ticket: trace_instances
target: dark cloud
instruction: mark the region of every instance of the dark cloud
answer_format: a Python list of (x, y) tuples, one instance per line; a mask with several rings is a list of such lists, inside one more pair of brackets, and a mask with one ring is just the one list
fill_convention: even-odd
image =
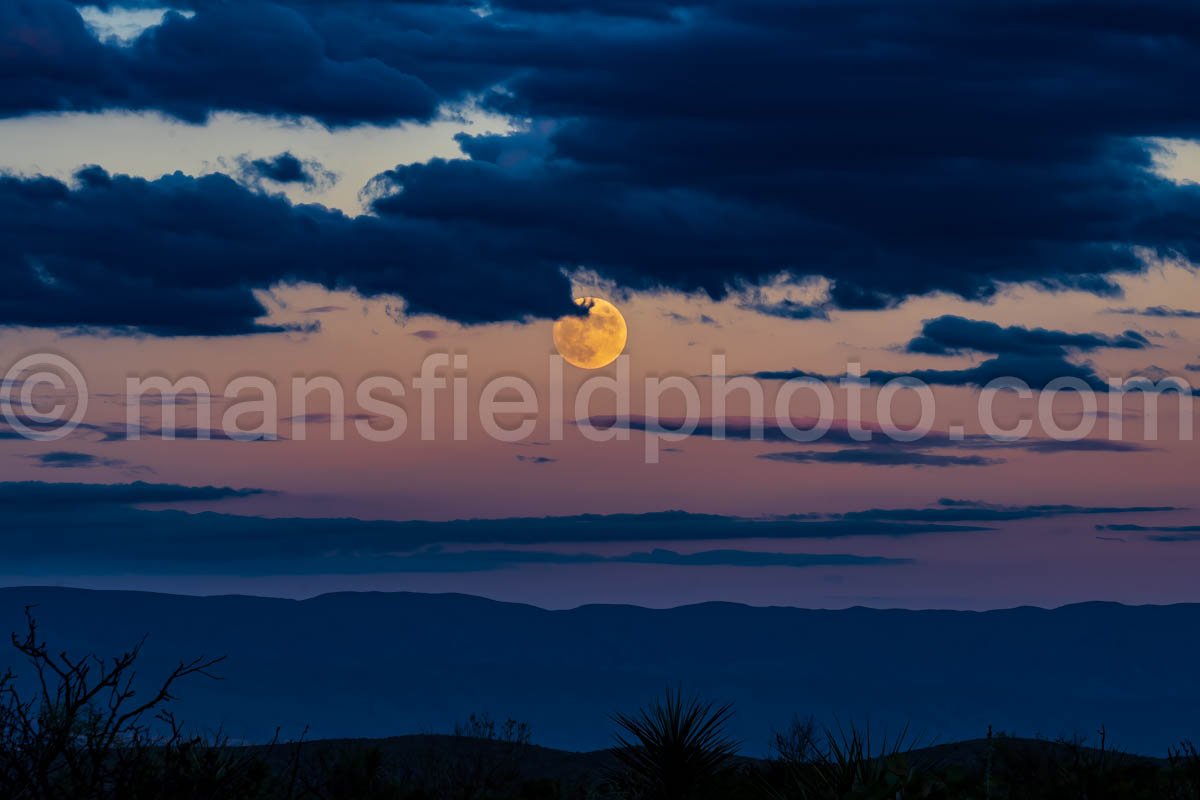
[(1200, 372), (1200, 364), (1185, 364), (1185, 370), (1192, 372)]
[(526, 463), (539, 464), (545, 464), (557, 462), (556, 458), (545, 456), (528, 456), (519, 454), (515, 456), (515, 460)]
[(1065, 504), (1013, 505), (998, 505), (979, 501), (944, 498), (939, 500), (936, 506), (926, 508), (874, 509), (845, 513), (837, 516), (842, 520), (928, 522), (989, 522), (1080, 515), (1099, 515), (1164, 512), (1178, 510), (1168, 506), (1082, 506)]
[[(308, 564), (307, 569), (359, 571), (414, 572), (472, 572), (514, 568), (523, 566), (564, 565), (629, 564), (689, 567), (735, 567), (748, 568), (781, 567), (790, 568), (876, 566), (893, 566), (911, 564), (913, 560), (872, 556), (764, 552), (740, 550), (717, 550), (683, 554), (661, 548), (615, 556), (531, 550), (479, 550), (447, 551), (440, 548), (432, 548), (414, 554), (401, 556), (382, 554), (368, 555), (355, 560), (343, 557), (333, 557), (326, 563)], [(276, 565), (287, 570), (287, 564)]]
[(1104, 348), (1145, 349), (1152, 346), (1142, 334), (1132, 330), (1113, 336), (1097, 333), (1072, 333), (1041, 328), (1032, 329), (1018, 326), (1003, 327), (993, 322), (974, 320), (951, 314), (924, 321), (921, 333), (907, 344), (906, 350), (911, 353), (935, 355), (958, 355), (968, 352), (979, 352), (1000, 355), (1010, 354), (1023, 356), (1058, 355), (1067, 349), (1085, 352)]
[[(545, 264), (539, 281), (529, 282), (540, 271), (532, 265), (518, 281), (480, 244), (453, 235), (449, 229), (416, 221), (367, 217), (352, 218), (318, 206), (294, 206), (283, 198), (258, 193), (219, 173), (193, 178), (178, 173), (151, 181), (88, 168), (78, 173), (75, 187), (47, 178), (0, 177), (0, 267), (7, 289), (0, 297), (0, 317), (5, 325), (131, 328), (160, 335), (223, 335), (286, 330), (256, 322), (267, 312), (253, 292), (279, 282), (310, 281), (332, 288), (353, 287), (367, 295), (402, 294), (413, 312), (430, 312), (472, 323), (572, 311), (569, 282), (556, 268)], [(458, 291), (468, 274), (472, 292)]]
[(852, 464), (879, 466), (946, 467), (989, 466), (1004, 463), (1004, 460), (976, 455), (958, 455), (936, 454), (921, 451), (874, 448), (819, 451), (808, 450), (765, 453), (757, 457), (762, 459), (792, 463)]
[[(278, 421), (285, 424), (308, 423), (326, 425), (334, 421), (335, 417), (330, 412), (309, 412), (309, 413), (282, 418)], [(380, 418), (371, 414), (359, 412), (346, 412), (337, 417), (346, 422), (357, 421), (372, 421)]]
[(1095, 529), (1100, 530), (1131, 532), (1145, 532), (1149, 531), (1164, 532), (1175, 532), (1200, 533), (1200, 525), (1170, 526), (1149, 526), (1133, 524), (1112, 524), (1108, 525), (1097, 525)]
[(680, 324), (691, 324), (695, 323), (717, 327), (721, 326), (714, 318), (706, 314), (700, 314), (694, 317), (669, 310), (662, 310), (663, 316), (673, 322)]
[[(1154, 3), (1147, 22), (1111, 21), (1112, 2), (1056, 3), (1040, 12), (1012, 2), (952, 6), (941, 2), (766, 5), (713, 2), (659, 21), (607, 23), (564, 13), (520, 19), (497, 13), (529, 34), (570, 31), (570, 49), (552, 43), (490, 100), (496, 108), (546, 124), (518, 137), (463, 137), (468, 160), (399, 167), (381, 180), (404, 191), (377, 206), (380, 213), (416, 215), (487, 232), (494, 242), (521, 236), (533, 257), (571, 258), (633, 287), (673, 286), (721, 295), (735, 278), (755, 279), (780, 272), (831, 277), (833, 301), (844, 308), (881, 308), (914, 293), (944, 290), (975, 299), (990, 297), (998, 283), (1020, 280), (1115, 295), (1111, 274), (1141, 270), (1138, 246), (1165, 255), (1194, 253), (1196, 237), (1184, 222), (1200, 191), (1152, 175), (1153, 148), (1135, 136), (1156, 129), (1172, 136), (1197, 127), (1194, 113), (1181, 111), (1155, 76), (1192, 72), (1194, 41), (1177, 37), (1194, 15), (1174, 3)], [(1146, 41), (1173, 42), (1142, 58)]]
[[(901, 377), (910, 377), (931, 385), (983, 387), (998, 379), (1016, 379), (1036, 390), (1042, 390), (1053, 381), (1068, 378), (1079, 380), (1095, 391), (1109, 391), (1108, 381), (1097, 373), (1091, 364), (1071, 361), (1067, 355), (1074, 351), (1085, 352), (1108, 348), (1145, 349), (1154, 346), (1141, 334), (1132, 330), (1113, 336), (1096, 333), (1072, 333), (1041, 328), (1034, 329), (1017, 326), (1004, 327), (994, 323), (946, 315), (923, 323), (921, 333), (907, 343), (906, 350), (911, 353), (945, 356), (974, 352), (993, 354), (993, 357), (968, 367), (955, 369), (917, 369), (906, 372), (871, 370), (860, 377), (877, 386)], [(843, 380), (836, 376), (821, 375), (800, 370), (773, 370), (754, 373), (759, 379), (786, 380), (797, 378), (814, 378), (824, 381)]]
[[(71, 528), (56, 547), (41, 547), (22, 540), (9, 547), (6, 569), (19, 573), (44, 571), (54, 565), (83, 574), (103, 574), (114, 571), (137, 574), (258, 574), (463, 573), (538, 566), (625, 564), (685, 567), (796, 568), (878, 566), (896, 566), (914, 563), (909, 559), (843, 554), (782, 553), (726, 549), (683, 554), (661, 548), (618, 555), (605, 555), (537, 550), (481, 549), (451, 550), (436, 544), (403, 554), (394, 551), (381, 539), (368, 540), (349, 530), (345, 531), (354, 541), (317, 550), (317, 541), (300, 541), (297, 547), (280, 548), (286, 535), (281, 528), (266, 528), (258, 533), (269, 537), (268, 541), (224, 545), (219, 558), (205, 545), (222, 540), (218, 532), (205, 526), (220, 523), (220, 518), (196, 521), (173, 544), (141, 534), (101, 536), (87, 543)], [(155, 528), (162, 513), (142, 513), (135, 521)], [(100, 526), (109, 534), (110, 519)]]
[[(57, 469), (81, 469), (101, 467), (114, 468), (131, 468), (128, 462), (120, 459), (106, 458), (87, 453), (68, 451), (54, 451), (27, 456), (36, 462), (38, 467)], [(145, 470), (144, 466), (136, 469)]]
[(684, 566), (789, 567), (897, 565), (914, 563), (909, 559), (905, 559), (839, 554), (776, 553), (768, 552), (729, 550), (705, 551), (687, 554), (681, 554), (668, 550), (656, 549), (647, 553), (635, 553), (610, 559), (620, 562)]
[[(984, 533), (989, 528), (953, 522), (846, 520), (813, 516), (755, 519), (678, 512), (495, 519), (471, 519), (443, 522), (417, 521), (363, 521), (352, 519), (274, 519), (224, 514), (189, 514), (177, 511), (143, 511), (130, 508), (134, 504), (217, 500), (255, 495), (262, 490), (147, 484), (94, 484), (0, 483), (0, 541), (8, 558), (36, 552), (48, 558), (57, 553), (119, 549), (143, 550), (148, 559), (273, 559), (285, 550), (299, 560), (339, 554), (411, 554), (438, 545), (526, 545), (599, 542), (658, 542), (808, 539), (837, 539), (866, 536), (905, 537), (926, 534)], [(55, 533), (53, 540), (41, 537), (47, 530)]]
[(1131, 524), (1096, 525), (1097, 530), (1120, 532), (1143, 533), (1147, 534), (1145, 538), (1150, 541), (1171, 543), (1176, 542), (1191, 542), (1200, 541), (1200, 525), (1154, 526)]
[[(463, 159), (397, 166), (372, 182), (374, 216), (352, 220), (329, 212), (243, 198), (216, 176), (195, 182), (177, 175), (154, 187), (68, 190), (49, 181), (18, 181), (2, 187), (0, 242), (7, 288), (0, 315), (9, 324), (130, 326), (154, 333), (254, 332), (261, 309), (249, 289), (292, 278), (375, 294), (398, 292), (419, 310), (466, 322), (558, 315), (570, 298), (560, 268), (588, 267), (626, 287), (707, 291), (715, 297), (780, 274), (829, 277), (835, 307), (886, 308), (909, 296), (942, 291), (981, 301), (1012, 281), (1116, 295), (1116, 276), (1145, 269), (1143, 255), (1198, 260), (1200, 187), (1156, 176), (1153, 137), (1200, 137), (1200, 111), (1185, 102), (1200, 71), (1200, 9), (1178, 0), (1066, 0), (946, 4), (943, 0), (765, 3), (713, 0), (676, 5), (608, 0), (563, 5), (524, 0), (491, 3), (485, 16), (464, 2), (187, 2), (195, 16), (172, 15), (125, 48), (102, 44), (88, 33), (75, 8), (62, 0), (19, 0), (0, 9), (5, 70), (0, 79), (0, 114), (117, 108), (154, 109), (196, 122), (218, 109), (317, 119), (329, 126), (431, 119), (442, 104), (479, 96), (484, 106), (530, 122), (524, 134), (462, 136)], [(981, 376), (950, 374), (944, 381), (973, 382)]]
[(1180, 318), (1193, 319), (1200, 318), (1200, 311), (1196, 310), (1174, 308), (1160, 305), (1146, 308), (1121, 308), (1109, 309), (1110, 313), (1126, 315), (1142, 316), (1164, 318)]
[(859, 555), (783, 553), (725, 549), (683, 554), (662, 548), (612, 555), (497, 548), (493, 545), (531, 545), (559, 543), (841, 538), (880, 535), (899, 537), (928, 533), (976, 533), (989, 529), (959, 524), (847, 521), (806, 516), (758, 520), (674, 512), (596, 516), (463, 520), (448, 522), (378, 522), (349, 519), (275, 519), (223, 514), (137, 510), (134, 504), (218, 500), (252, 495), (260, 491), (141, 483), (108, 485), (0, 483), (0, 543), (5, 553), (5, 568), (16, 574), (74, 574), (203, 572), (217, 574), (297, 574), (322, 573), (475, 571), (539, 564), (654, 564), (679, 566), (796, 567), (904, 564), (908, 560)]
[[(155, 109), (190, 122), (204, 122), (214, 110), (224, 109), (274, 115), (312, 116), (332, 125), (431, 119), (441, 101), (461, 91), (447, 75), (436, 89), (415, 73), (428, 56), (428, 72), (438, 71), (435, 46), (419, 35), (419, 19), (439, 27), (464, 20), (469, 11), (446, 5), (442, 14), (392, 12), (380, 34), (394, 48), (407, 37), (410, 51), (388, 62), (369, 53), (371, 19), (362, 14), (365, 4), (357, 4), (358, 14), (338, 14), (317, 5), (264, 3), (194, 3), (195, 16), (168, 13), (161, 25), (147, 31), (126, 47), (100, 43), (88, 32), (78, 12), (64, 0), (19, 0), (6, 4), (0, 23), (8, 68), (0, 85), (0, 111), (9, 114), (66, 110), (94, 111), (108, 108)], [(472, 85), (486, 75), (476, 71)]]
[[(960, 437), (951, 437), (947, 432), (933, 431), (918, 441), (911, 442), (892, 440), (877, 424), (864, 422), (862, 427), (871, 433), (872, 451), (879, 451), (884, 447), (898, 451), (915, 451), (950, 448), (981, 451), (1004, 450), (1023, 450), (1044, 455), (1065, 452), (1147, 452), (1155, 448), (1141, 443), (1106, 439), (1084, 439), (1071, 441), (1031, 438), (1016, 440), (995, 439), (982, 434), (964, 434)], [(718, 419), (704, 418), (697, 421), (692, 436), (703, 438), (717, 438), (718, 428), (723, 428), (724, 439), (735, 441), (760, 441), (776, 443), (796, 443), (778, 419), (768, 418), (756, 421), (745, 417), (727, 417), (721, 427)], [(651, 426), (651, 420), (639, 415), (620, 418), (609, 415), (592, 415), (587, 421), (594, 427), (601, 430), (615, 427), (644, 432)], [(831, 422), (829, 431), (816, 441), (822, 444), (862, 446), (863, 442), (856, 439), (845, 420)], [(658, 425), (668, 430), (682, 430), (686, 422), (678, 418), (661, 418)], [(813, 419), (792, 419), (792, 425), (801, 431), (808, 431), (818, 422)], [(846, 458), (854, 458), (855, 450), (848, 450)]]
[(1136, 442), (1102, 439), (1084, 439), (1069, 441), (1063, 441), (1044, 439), (1025, 441), (1021, 443), (1024, 449), (1030, 452), (1045, 454), (1051, 454), (1067, 452), (1110, 452), (1114, 453), (1149, 452), (1157, 449), (1150, 446)]
[(840, 514), (804, 514), (756, 519), (676, 512), (560, 517), (393, 522), (346, 519), (276, 519), (224, 514), (137, 510), (133, 504), (216, 500), (247, 496), (260, 491), (144, 483), (107, 485), (0, 483), (0, 543), (5, 553), (5, 567), (13, 574), (205, 573), (210, 574), (339, 574), (395, 572), (477, 571), (540, 564), (650, 564), (683, 566), (790, 567), (891, 565), (910, 562), (865, 555), (762, 552), (740, 547), (684, 553), (658, 547), (613, 555), (559, 552), (551, 548), (523, 549), (531, 544), (590, 543), (845, 539), (875, 536), (906, 537), (925, 534), (984, 534), (989, 523), (1071, 515), (1109, 515), (1172, 510), (1160, 507), (1089, 507), (1069, 505), (1010, 506), (946, 499), (929, 508), (874, 509)]
[(795, 320), (829, 320), (829, 310), (827, 306), (807, 304), (785, 299), (780, 301), (770, 302), (760, 301), (740, 303), (741, 308), (769, 316)]
[[(691, 435), (700, 438), (717, 438), (719, 428), (723, 429), (723, 438), (731, 440), (791, 443), (796, 441), (788, 436), (790, 431), (775, 418), (757, 419), (729, 416), (722, 421), (719, 417), (698, 419)], [(586, 418), (583, 423), (602, 430), (616, 427), (642, 432), (654, 426), (652, 420), (642, 415), (631, 414), (625, 417), (597, 414)], [(854, 436), (845, 420), (832, 421), (829, 431), (818, 440), (826, 444), (855, 445), (861, 444)], [(894, 442), (898, 445), (917, 449), (934, 446), (953, 446), (957, 444), (944, 433), (932, 432), (921, 443)], [(678, 418), (660, 417), (656, 425), (669, 430), (680, 430), (685, 426), (685, 420)], [(810, 430), (819, 420), (794, 418), (791, 422), (793, 426), (802, 431)], [(864, 423), (863, 427), (871, 431), (875, 439), (884, 436), (882, 429), (872, 423)]]
[(126, 507), (140, 504), (209, 501), (247, 497), (262, 494), (264, 490), (251, 488), (241, 489), (210, 486), (195, 487), (170, 484), (154, 484), (139, 481), (125, 484), (92, 484), (70, 483), (16, 482), (0, 482), (0, 515), (15, 510), (25, 512), (43, 512), (51, 515), (74, 510), (108, 506)]
[[(226, 432), (217, 424), (204, 431), (196, 425), (178, 424), (169, 431), (160, 426), (141, 423), (131, 427), (124, 423), (93, 425), (84, 423), (79, 428), (88, 433), (98, 433), (102, 442), (120, 442), (140, 439), (155, 440), (167, 440), (168, 432), (174, 441), (250, 442), (269, 442), (283, 440), (288, 438), (278, 434)], [(313, 420), (317, 422), (323, 421), (319, 417)]]
[[(876, 386), (880, 386), (898, 378), (909, 377), (930, 385), (957, 386), (981, 388), (998, 379), (1017, 379), (1034, 390), (1044, 390), (1051, 382), (1061, 379), (1076, 379), (1097, 393), (1110, 391), (1108, 381), (1097, 373), (1092, 365), (1075, 363), (1060, 354), (1049, 353), (1041, 355), (1007, 354), (985, 360), (973, 366), (955, 369), (917, 369), (904, 372), (884, 370), (869, 370), (858, 377)], [(798, 370), (769, 370), (755, 373), (755, 377), (765, 380), (788, 380), (796, 378), (814, 378), (828, 383), (843, 380), (844, 376), (830, 376)]]
[(311, 189), (325, 189), (331, 187), (336, 181), (336, 175), (325, 169), (320, 162), (312, 159), (302, 160), (288, 151), (272, 157), (253, 159), (242, 157), (238, 159), (239, 170), (238, 177), (244, 182), (252, 186), (261, 187), (264, 182), (281, 185), (298, 185)]

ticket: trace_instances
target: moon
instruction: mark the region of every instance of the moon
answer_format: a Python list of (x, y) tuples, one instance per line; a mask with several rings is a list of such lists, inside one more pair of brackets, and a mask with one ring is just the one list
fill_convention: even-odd
[(601, 298), (583, 297), (575, 299), (576, 304), (588, 309), (587, 316), (565, 316), (554, 322), (553, 337), (556, 348), (562, 357), (573, 366), (584, 369), (597, 369), (612, 363), (621, 353), (627, 341), (627, 325), (619, 310), (611, 303)]

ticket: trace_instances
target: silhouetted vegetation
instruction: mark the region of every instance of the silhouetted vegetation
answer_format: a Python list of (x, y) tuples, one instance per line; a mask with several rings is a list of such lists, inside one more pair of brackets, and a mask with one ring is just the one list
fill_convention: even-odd
[(617, 745), (613, 752), (618, 766), (613, 770), (612, 785), (620, 795), (638, 800), (701, 800), (705, 798), (725, 796), (734, 780), (733, 771), (738, 744), (724, 733), (732, 712), (730, 705), (718, 707), (695, 698), (685, 702), (680, 691), (668, 689), (663, 700), (657, 700), (634, 715), (618, 714), (612, 717), (621, 731), (616, 735)]
[(615, 714), (614, 748), (598, 754), (569, 754), (532, 745), (529, 727), (512, 719), (498, 722), (486, 714), (473, 715), (447, 736), (426, 735), (389, 740), (292, 742), (238, 747), (219, 736), (189, 735), (169, 710), (177, 685), (188, 679), (215, 679), (220, 657), (186, 660), (156, 682), (139, 681), (136, 670), (141, 644), (112, 659), (55, 652), (40, 638), (35, 618), (27, 613), (27, 631), (12, 637), (12, 645), (27, 669), (0, 675), (0, 798), (7, 800), (729, 800), (1200, 800), (1200, 752), (1186, 741), (1159, 759), (1123, 753), (1110, 747), (1107, 731), (1100, 727), (1092, 744), (1078, 737), (1054, 741), (1023, 739), (988, 730), (986, 739), (922, 748), (906, 729), (890, 735), (867, 724), (846, 723), (827, 728), (802, 717), (774, 735), (770, 759), (743, 758), (727, 730), (735, 709), (686, 696), (676, 688), (635, 712)]

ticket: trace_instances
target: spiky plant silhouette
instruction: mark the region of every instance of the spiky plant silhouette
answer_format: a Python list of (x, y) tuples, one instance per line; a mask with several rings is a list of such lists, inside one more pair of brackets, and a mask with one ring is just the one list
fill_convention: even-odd
[(826, 729), (819, 736), (812, 721), (794, 720), (790, 730), (776, 734), (774, 767), (775, 783), (767, 786), (767, 795), (775, 800), (886, 800), (922, 795), (925, 774), (910, 764), (908, 758), (917, 742), (909, 736), (907, 726), (895, 737), (873, 735), (870, 725), (848, 724)]
[(624, 793), (639, 800), (695, 800), (711, 796), (720, 780), (732, 769), (739, 744), (726, 735), (726, 727), (732, 716), (732, 704), (718, 706), (693, 698), (685, 701), (680, 690), (667, 688), (663, 698), (652, 702), (633, 715), (617, 714), (611, 718), (619, 726), (614, 754), (619, 767), (614, 780)]

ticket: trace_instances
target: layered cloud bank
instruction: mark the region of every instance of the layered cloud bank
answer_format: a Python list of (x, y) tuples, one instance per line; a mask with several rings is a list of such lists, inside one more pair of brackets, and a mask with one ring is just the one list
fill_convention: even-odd
[[(1182, 2), (913, 3), (631, 3), (600, 0), (558, 9), (517, 0), (477, 8), (468, 3), (186, 2), (128, 43), (95, 37), (75, 7), (63, 0), (19, 1), (0, 11), (0, 41), (9, 65), (0, 81), (0, 113), (10, 116), (58, 111), (153, 110), (197, 124), (219, 110), (310, 120), (332, 127), (428, 121), (468, 104), (510, 117), (520, 133), (459, 137), (465, 159), (398, 165), (370, 182), (370, 214), (356, 218), (271, 197), (222, 176), (144, 181), (88, 169), (70, 185), (46, 179), (9, 177), (0, 187), (0, 265), (9, 288), (0, 310), (7, 325), (129, 327), (158, 334), (235, 334), (255, 331), (263, 309), (251, 291), (293, 279), (405, 297), (414, 309), (469, 323), (556, 315), (569, 308), (570, 286), (562, 271), (587, 268), (632, 289), (666, 287), (714, 295), (780, 275), (829, 279), (829, 307), (872, 310), (938, 290), (981, 300), (1014, 281), (1116, 294), (1115, 276), (1144, 269), (1147, 258), (1194, 260), (1200, 189), (1166, 180), (1154, 171), (1158, 138), (1198, 136), (1200, 112), (1184, 101), (1200, 70), (1200, 10)], [(276, 159), (248, 165), (252, 179), (290, 182), (322, 179), (298, 161)], [(825, 310), (791, 306), (788, 316), (820, 316)]]
[[(277, 519), (229, 514), (143, 510), (146, 505), (209, 503), (251, 497), (264, 492), (255, 488), (197, 487), (158, 483), (96, 484), (19, 482), (0, 484), (0, 543), (5, 553), (5, 572), (14, 575), (271, 575), (481, 572), (525, 566), (617, 565), (624, 564), (681, 567), (873, 567), (910, 565), (914, 559), (864, 554), (763, 550), (762, 544), (886, 538), (899, 541), (926, 535), (984, 535), (1001, 522), (1082, 516), (1144, 516), (1179, 510), (1168, 506), (1081, 506), (1068, 504), (1008, 506), (944, 498), (932, 506), (753, 518), (671, 511), (657, 513), (431, 521), (369, 521), (341, 518)], [(737, 547), (699, 547), (708, 542), (735, 542)], [(1109, 530), (1131, 530), (1139, 526), (1104, 526)], [(672, 542), (672, 549), (652, 545)]]

